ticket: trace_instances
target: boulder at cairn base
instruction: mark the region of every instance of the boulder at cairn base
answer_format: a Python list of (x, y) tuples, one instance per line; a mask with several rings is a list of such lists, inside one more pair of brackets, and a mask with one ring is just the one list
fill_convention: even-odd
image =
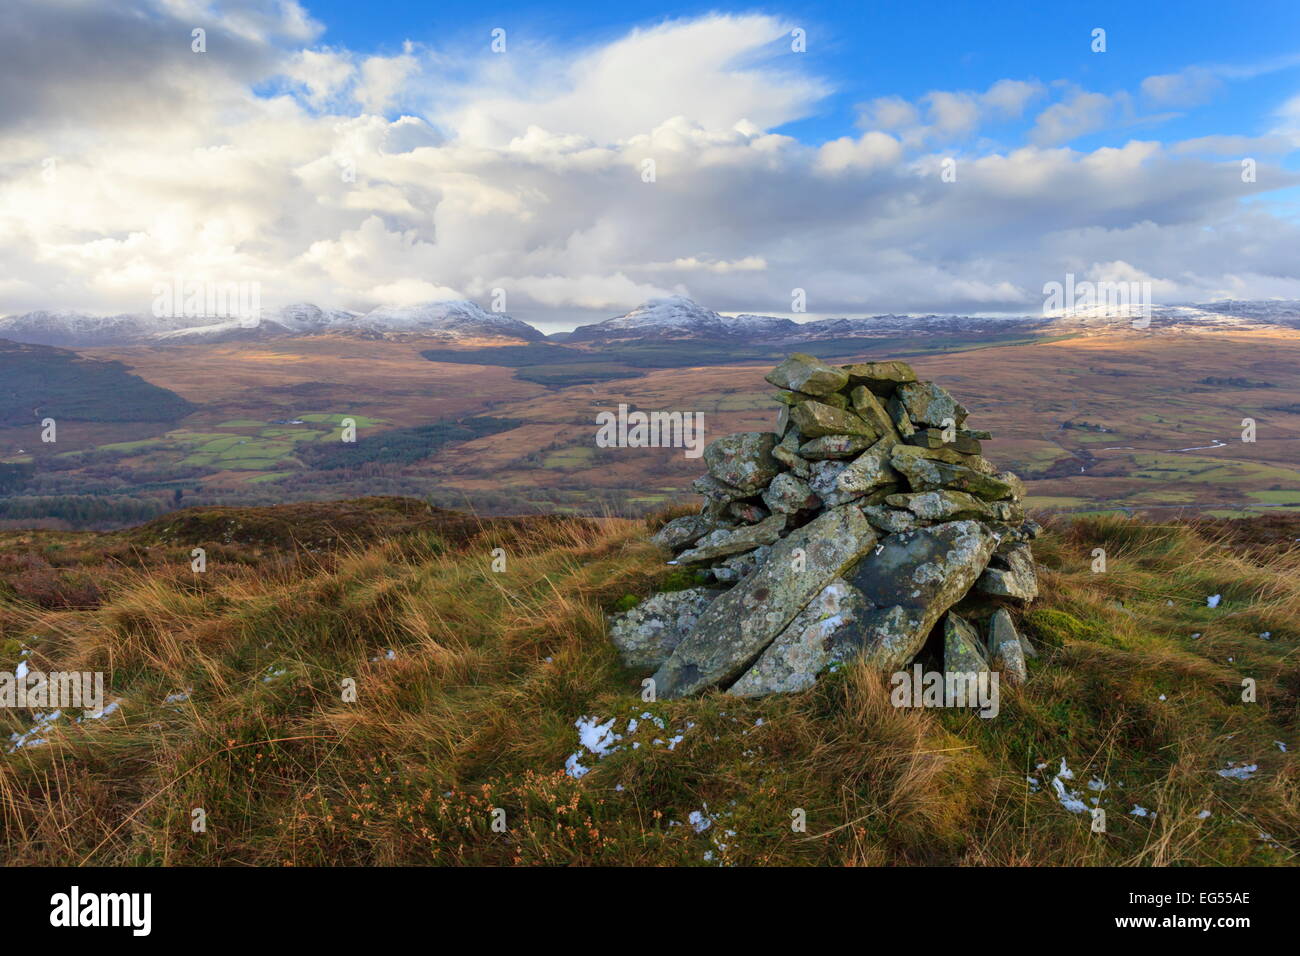
[(793, 353), (765, 377), (768, 382), (779, 388), (816, 396), (828, 395), (839, 391), (849, 382), (849, 376), (844, 370), (830, 366), (810, 355), (799, 353)]
[(872, 665), (889, 674), (902, 668), (918, 653), (939, 618), (964, 596), (987, 565), (997, 540), (977, 521), (957, 521), (887, 536), (879, 548), (866, 556), (845, 576), (878, 610), (865, 615), (866, 629), (862, 653)]
[(719, 523), (702, 515), (690, 515), (677, 518), (668, 522), (651, 537), (651, 541), (660, 547), (673, 551), (691, 544), (710, 532), (718, 529)]
[(755, 663), (727, 692), (737, 696), (758, 696), (780, 692), (796, 692), (813, 686), (818, 675), (828, 667), (848, 659), (859, 650), (861, 638), (860, 618), (871, 608), (859, 590), (840, 578), (836, 578), (819, 593), (770, 644)]
[(776, 636), (830, 582), (875, 545), (876, 535), (860, 510), (851, 506), (827, 511), (774, 545), (764, 565), (718, 598), (698, 620), (694, 632), (682, 641), (668, 660), (654, 673), (655, 693), (663, 699), (679, 697), (730, 682), (739, 677)]
[(947, 673), (980, 673), (990, 669), (985, 654), (984, 643), (975, 627), (964, 619), (951, 611), (945, 616), (944, 629), (944, 668)]
[(722, 529), (709, 533), (695, 543), (694, 547), (681, 553), (676, 560), (680, 564), (698, 563), (745, 552), (777, 541), (786, 524), (787, 518), (782, 514), (772, 515), (753, 525), (747, 525), (732, 529)]
[(656, 668), (668, 658), (681, 640), (694, 629), (697, 619), (721, 592), (703, 588), (693, 588), (680, 591), (655, 594), (633, 608), (614, 617), (610, 624), (609, 635), (619, 652), (625, 666), (638, 669)]

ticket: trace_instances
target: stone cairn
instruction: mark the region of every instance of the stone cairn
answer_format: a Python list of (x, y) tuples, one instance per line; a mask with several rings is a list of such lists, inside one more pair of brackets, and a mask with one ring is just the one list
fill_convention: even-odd
[(653, 542), (676, 555), (673, 564), (701, 571), (705, 586), (656, 594), (611, 620), (610, 634), (628, 667), (653, 672), (657, 697), (675, 698), (717, 687), (740, 697), (799, 691), (811, 686), (819, 674), (859, 654), (886, 674), (904, 669), (929, 646), (946, 671), (997, 671), (1013, 684), (1026, 679), (1025, 660), (1035, 649), (1016, 630), (1011, 611), (1037, 597), (1035, 566), (1028, 543), (1041, 529), (1022, 511), (1023, 483), (1011, 472), (999, 472), (980, 452), (990, 433), (965, 427), (968, 411), (938, 384), (919, 381), (910, 366), (897, 360), (835, 367), (796, 352), (767, 375), (781, 405), (775, 431), (736, 433), (713, 441), (703, 453), (708, 472), (692, 485), (707, 501), (699, 514), (672, 519), (653, 536)]

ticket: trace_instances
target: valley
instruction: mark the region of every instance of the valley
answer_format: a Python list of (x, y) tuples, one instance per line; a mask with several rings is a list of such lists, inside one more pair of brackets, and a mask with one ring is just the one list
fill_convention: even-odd
[[(35, 424), (0, 423), (1, 521), (61, 520), (68, 499), (91, 495), (128, 504), (134, 518), (185, 504), (262, 504), (345, 495), (405, 494), (486, 513), (535, 512), (637, 514), (681, 499), (698, 468), (679, 448), (596, 448), (596, 415), (625, 403), (633, 409), (701, 412), (707, 438), (733, 431), (767, 429), (777, 413), (762, 372), (786, 346), (703, 340), (573, 344), (478, 340), (459, 343), (418, 335), (366, 337), (331, 334), (208, 344), (91, 347), (77, 350), (78, 361), (126, 378), (97, 398), (93, 414), (67, 403), (57, 445), (42, 445)], [(1224, 518), (1300, 507), (1300, 332), (1286, 328), (1205, 331), (1118, 329), (1088, 334), (960, 333), (828, 340), (805, 345), (832, 362), (905, 357), (924, 376), (944, 381), (996, 436), (985, 448), (992, 459), (1025, 477), (1031, 507), (1050, 512), (1200, 512)], [(355, 446), (339, 441), (346, 417), (358, 426)], [(1255, 442), (1241, 441), (1244, 418), (1256, 421)], [(142, 421), (141, 399), (159, 414)], [(47, 349), (64, 365), (72, 353)]]

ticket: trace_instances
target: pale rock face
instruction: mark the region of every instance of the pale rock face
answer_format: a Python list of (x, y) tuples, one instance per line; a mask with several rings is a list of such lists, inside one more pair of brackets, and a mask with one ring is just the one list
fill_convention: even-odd
[(900, 476), (891, 463), (891, 453), (896, 441), (890, 436), (885, 436), (852, 462), (837, 476), (836, 490), (846, 496), (855, 497), (867, 494), (876, 489), (898, 481)]
[(790, 514), (817, 507), (821, 502), (820, 498), (814, 493), (808, 483), (795, 475), (786, 472), (776, 476), (763, 494), (763, 499), (768, 508), (774, 513)]

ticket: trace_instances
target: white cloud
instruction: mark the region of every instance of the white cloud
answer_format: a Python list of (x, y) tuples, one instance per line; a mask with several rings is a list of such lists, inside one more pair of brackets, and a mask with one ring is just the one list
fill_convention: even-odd
[(1053, 104), (1037, 115), (1034, 128), (1030, 134), (1031, 141), (1041, 145), (1052, 145), (1067, 142), (1100, 130), (1114, 122), (1117, 113), (1129, 104), (1128, 94), (1120, 93), (1113, 96), (1084, 90), (1075, 90), (1067, 99)]
[(1149, 76), (1141, 82), (1141, 92), (1152, 104), (1157, 106), (1190, 107), (1207, 102), (1223, 85), (1210, 69), (1199, 67), (1191, 67), (1176, 73)]
[[(172, 276), (261, 282), (268, 306), (303, 300), (358, 309), (430, 298), (485, 297), (504, 287), (511, 309), (593, 310), (599, 318), (657, 296), (688, 293), (720, 311), (787, 311), (791, 288), (806, 288), (814, 313), (1036, 309), (1043, 281), (1073, 272), (1133, 269), (1176, 297), (1300, 293), (1296, 226), (1242, 200), (1300, 179), (1261, 158), (1259, 184), (1245, 184), (1217, 154), (1238, 143), (1133, 141), (1088, 152), (1052, 146), (1130, 117), (1130, 99), (1055, 86), (1062, 99), (1038, 113), (1029, 147), (995, 149), (978, 140), (984, 126), (1020, 116), (1049, 89), (1037, 81), (1003, 80), (982, 91), (933, 92), (916, 103), (884, 95), (862, 107), (863, 131), (812, 145), (771, 130), (813, 111), (829, 87), (812, 74), (816, 60), (787, 52), (786, 25), (771, 17), (718, 15), (663, 23), (572, 54), (528, 48), (512, 40), (509, 54), (451, 62), (446, 52), (409, 44), (397, 55), (368, 57), (340, 48), (303, 49), (317, 34), (296, 4), (233, 4), (245, 23), (210, 16), (209, 35), (225, 52), (204, 62), (166, 46), (193, 13), (181, 0), (133, 0), (160, 21), (156, 32), (134, 33), (97, 6), (64, 8), (58, 51), (90, 59), (82, 72), (35, 62), (0, 28), (0, 255), (0, 314), (49, 306), (112, 312), (148, 309), (153, 283)], [(1280, 109), (1271, 141), (1300, 136), (1299, 98)], [(52, 29), (36, 0), (19, 0), (8, 22)], [(957, 182), (942, 182), (936, 166), (953, 141), (962, 142)], [(97, 61), (80, 37), (114, 25)], [(269, 37), (246, 26), (258, 15), (281, 26)], [(641, 162), (655, 159), (655, 182), (643, 182)], [(144, 64), (133, 72), (118, 68), (119, 58)]]

